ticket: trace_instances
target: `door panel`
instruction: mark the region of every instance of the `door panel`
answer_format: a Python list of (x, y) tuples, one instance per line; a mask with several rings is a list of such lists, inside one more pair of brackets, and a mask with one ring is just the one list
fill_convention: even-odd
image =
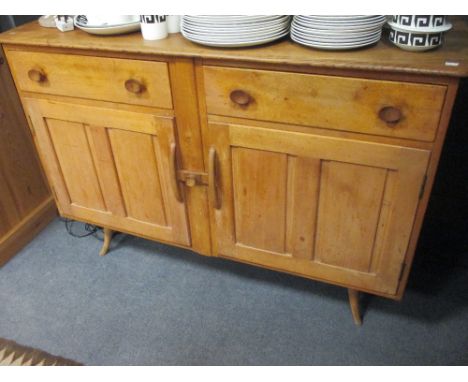
[(179, 244), (190, 245), (185, 202), (179, 202), (170, 186), (169, 146), (175, 141), (173, 120), (169, 118), (160, 118), (150, 114), (139, 113), (34, 99), (26, 99), (25, 103), (34, 126), (35, 138), (50, 182), (55, 192), (59, 208), (64, 215), (125, 231)]
[[(285, 252), (285, 224), (271, 224), (271, 222), (280, 222), (285, 223), (285, 210), (277, 207), (279, 205), (285, 205), (286, 192), (287, 160), (287, 155), (241, 148), (232, 148), (233, 179), (236, 237), (238, 242), (246, 245), (278, 252)], [(274, 173), (274, 179), (271, 178)]]
[(98, 210), (106, 210), (103, 198), (88, 142), (86, 132), (86, 127), (82, 124), (74, 122), (63, 121), (52, 119), (47, 119), (47, 124), (52, 144), (55, 150), (55, 154), (60, 168), (71, 203), (79, 206), (83, 206)]
[[(162, 195), (162, 191), (153, 142), (153, 138), (151, 135), (143, 134), (121, 130), (110, 130), (109, 134), (113, 155), (114, 153), (115, 162), (127, 213), (128, 216), (137, 220), (151, 223), (155, 223), (163, 226), (167, 224), (164, 208), (164, 201)], [(132, 157), (132, 161), (127, 159)], [(143, 199), (145, 203), (140, 202)]]
[(385, 185), (387, 170), (385, 169), (346, 163), (329, 161), (323, 161), (322, 165), (318, 203), (320, 207), (317, 219), (317, 241), (315, 249), (316, 256), (315, 260), (319, 262), (364, 272), (368, 272), (373, 253), (374, 239), (377, 231), (383, 193)]
[(240, 125), (211, 123), (209, 127), (210, 145), (217, 150), (218, 176), (221, 204), (219, 209), (214, 208), (214, 232), (218, 254), (223, 256), (353, 287), (390, 294), (395, 294), (418, 202), (418, 196), (429, 158), (429, 151), (376, 143)]

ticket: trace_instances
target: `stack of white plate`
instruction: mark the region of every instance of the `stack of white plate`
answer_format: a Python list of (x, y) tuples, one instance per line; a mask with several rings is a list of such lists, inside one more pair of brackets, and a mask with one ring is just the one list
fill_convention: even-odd
[(336, 50), (355, 49), (374, 44), (380, 40), (383, 26), (386, 21), (386, 17), (382, 15), (373, 15), (369, 16), (363, 15), (347, 16), (343, 15), (339, 16), (331, 16), (301, 15), (294, 17), (291, 27), (291, 36), (292, 40), (300, 44), (319, 49)]
[(187, 15), (183, 15), (181, 25), (181, 32), (184, 37), (191, 41), (204, 45), (216, 47), (243, 47), (264, 44), (278, 39), (289, 34), (290, 20), (290, 16), (273, 15), (269, 16), (255, 15), (251, 16), (233, 15), (218, 15), (214, 16), (204, 15), (197, 16)]

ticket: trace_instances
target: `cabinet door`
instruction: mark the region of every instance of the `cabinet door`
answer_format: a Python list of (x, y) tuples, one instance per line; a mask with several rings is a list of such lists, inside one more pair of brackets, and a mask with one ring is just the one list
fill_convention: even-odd
[(157, 117), (149, 114), (71, 104), (46, 100), (26, 99), (25, 103), (32, 122), (36, 142), (50, 182), (55, 194), (60, 212), (65, 216), (157, 239), (186, 245), (190, 244), (185, 204), (179, 199), (177, 187), (170, 187), (175, 183), (175, 168), (171, 162), (171, 147), (175, 144), (173, 119)]
[(211, 202), (214, 213), (214, 231), (218, 253), (222, 256), (360, 289), (388, 294), (395, 294), (407, 248), (429, 155), (428, 151), (378, 143), (239, 125), (210, 123), (211, 177), (217, 181), (211, 191)]

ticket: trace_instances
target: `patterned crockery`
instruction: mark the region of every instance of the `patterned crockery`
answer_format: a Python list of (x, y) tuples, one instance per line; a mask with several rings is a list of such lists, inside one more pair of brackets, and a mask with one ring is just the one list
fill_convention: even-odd
[(394, 44), (403, 49), (413, 51), (423, 51), (433, 49), (438, 47), (442, 44), (443, 40), (443, 32), (434, 33), (426, 32), (402, 31), (391, 29), (389, 36), (389, 40)]
[(399, 25), (402, 27), (423, 29), (431, 29), (443, 26), (446, 22), (446, 16), (442, 15), (392, 15), (392, 23)]

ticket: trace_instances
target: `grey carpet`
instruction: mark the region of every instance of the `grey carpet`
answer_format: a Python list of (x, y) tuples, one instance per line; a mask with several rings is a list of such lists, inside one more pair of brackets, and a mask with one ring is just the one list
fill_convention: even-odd
[(345, 289), (224, 260), (199, 256), (187, 251), (124, 235), (117, 237), (109, 254), (103, 258), (97, 256), (101, 243), (93, 237), (80, 239), (69, 236), (60, 221), (56, 220), (12, 260), (0, 269), (0, 336), (90, 365), (412, 365), (451, 365), (468, 363), (468, 311), (466, 302), (467, 268), (455, 268), (438, 272), (435, 279), (433, 270), (415, 278), (401, 303), (369, 296), (363, 327), (354, 327), (349, 308)]

